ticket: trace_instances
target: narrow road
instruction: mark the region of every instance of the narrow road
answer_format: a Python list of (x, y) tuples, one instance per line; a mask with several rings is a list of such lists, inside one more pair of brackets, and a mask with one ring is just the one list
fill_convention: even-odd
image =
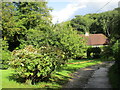
[(92, 77), (93, 78), (90, 78), (88, 82), (85, 86), (85, 88), (111, 88), (110, 83), (109, 85), (109, 80), (107, 76), (108, 68), (105, 68), (101, 67), (100, 69), (96, 70)]
[(108, 61), (109, 62), (104, 62), (104, 63), (92, 66), (85, 68), (80, 69), (78, 70), (74, 73), (73, 74), (73, 78), (69, 80), (69, 82), (63, 86), (63, 90), (65, 88), (111, 88), (111, 85), (109, 83), (108, 76), (107, 78), (108, 72), (109, 67), (110, 67), (112, 66), (114, 62)]

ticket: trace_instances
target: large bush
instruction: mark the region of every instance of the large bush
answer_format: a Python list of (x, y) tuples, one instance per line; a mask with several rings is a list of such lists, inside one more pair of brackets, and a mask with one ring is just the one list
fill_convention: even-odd
[[(115, 57), (116, 63), (118, 63), (120, 65), (120, 40), (117, 40), (115, 44), (112, 46), (113, 53), (114, 59)], [(120, 67), (120, 66), (119, 66), (119, 67)]]
[(75, 32), (72, 27), (70, 27), (68, 23), (68, 25), (62, 24), (64, 25), (60, 25), (55, 28), (54, 35), (54, 39), (53, 37), (54, 42), (53, 45), (55, 45), (64, 51), (69, 58), (81, 58), (85, 56), (86, 50), (87, 49), (86, 46), (86, 40), (84, 38), (80, 37), (79, 33), (78, 35), (76, 30)]
[(29, 82), (33, 84), (40, 81), (46, 81), (51, 77), (51, 73), (52, 73), (62, 65), (65, 63), (64, 58), (64, 52), (63, 52), (57, 48), (49, 46), (43, 47), (39, 48), (41, 49), (32, 48), (34, 47), (30, 45), (24, 48), (25, 49), (18, 50), (14, 50), (12, 53), (13, 56), (10, 62), (10, 65), (15, 69), (17, 74), (16, 73), (16, 78), (21, 78), (25, 81), (23, 82), (31, 81)]
[(103, 50), (101, 54), (102, 58), (105, 59), (109, 60), (110, 58), (110, 60), (115, 58), (113, 58), (113, 53), (112, 46), (110, 44), (109, 46), (105, 46), (104, 45)]
[[(101, 49), (98, 47), (90, 47), (92, 48), (88, 48), (87, 53), (87, 57), (90, 58), (100, 58)], [(92, 55), (91, 56), (91, 54), (92, 54)]]
[(86, 41), (81, 37), (80, 37), (79, 33), (78, 35), (76, 30), (75, 32), (71, 27), (66, 24), (65, 25), (63, 24), (59, 25), (54, 26), (56, 27), (50, 27), (52, 28), (48, 30), (44, 32), (44, 31), (33, 30), (33, 29), (28, 30), (28, 33), (26, 34), (27, 40), (25, 41), (20, 41), (22, 42), (21, 46), (30, 45), (32, 45), (38, 48), (40, 48), (42, 46), (48, 45), (56, 47), (60, 49), (65, 52), (66, 56), (69, 58), (76, 58), (80, 57), (81, 58), (85, 56), (86, 46)]

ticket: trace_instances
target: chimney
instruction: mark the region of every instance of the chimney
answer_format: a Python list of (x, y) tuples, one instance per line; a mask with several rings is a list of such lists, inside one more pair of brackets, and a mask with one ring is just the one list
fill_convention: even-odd
[(89, 36), (89, 32), (87, 32), (86, 31), (85, 36)]

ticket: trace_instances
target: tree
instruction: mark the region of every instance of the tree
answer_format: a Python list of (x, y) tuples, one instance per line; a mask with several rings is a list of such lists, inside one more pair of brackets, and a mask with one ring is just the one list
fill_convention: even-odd
[(111, 25), (112, 21), (114, 18), (114, 17), (119, 13), (115, 10), (111, 11), (109, 11), (98, 14), (97, 17), (96, 21), (93, 23), (92, 24), (90, 30), (91, 33), (102, 33), (106, 35), (108, 37), (110, 37), (111, 33), (110, 23)]
[(116, 38), (114, 39), (119, 40), (120, 38), (120, 31), (119, 33), (120, 29), (119, 27), (120, 25), (120, 18), (119, 20), (120, 16), (119, 14), (120, 12), (120, 8), (118, 8), (114, 9), (118, 12), (117, 13), (116, 15), (110, 24), (111, 32), (110, 30), (111, 36), (111, 38)]
[(75, 18), (71, 20), (71, 26), (76, 30), (80, 31), (81, 32), (85, 32), (83, 33), (88, 32), (89, 32), (89, 29), (91, 25), (94, 21), (93, 19), (89, 18), (89, 15), (83, 16), (78, 15), (76, 16), (75, 17)]
[(3, 37), (5, 40), (6, 38), (9, 44), (9, 50), (13, 50), (20, 45), (21, 41), (22, 40), (26, 40), (26, 34), (29, 29), (34, 29), (44, 31), (49, 30), (51, 22), (51, 17), (49, 13), (49, 12), (51, 9), (47, 7), (47, 2), (18, 2), (10, 3), (4, 2), (2, 6), (2, 11), (3, 15), (2, 15)]
[(34, 29), (30, 29), (28, 30), (27, 31), (25, 36), (26, 38), (26, 40), (21, 40), (21, 43), (19, 48), (23, 48), (27, 45), (32, 45), (37, 48), (40, 48), (42, 46), (50, 45), (49, 42), (51, 39), (50, 37), (53, 36), (54, 38), (53, 31), (49, 30), (50, 31), (42, 31)]
[(18, 40), (17, 39), (19, 38), (16, 37), (16, 33), (20, 31), (20, 30), (17, 26), (16, 19), (17, 21), (15, 14), (16, 16), (15, 5), (14, 7), (13, 3), (9, 2), (2, 2), (2, 34), (3, 40), (7, 40), (10, 46), (12, 46), (10, 44), (10, 40), (12, 42), (16, 42), (14, 46), (13, 44), (13, 47), (17, 45), (18, 45), (19, 42), (17, 42)]
[(53, 10), (47, 7), (47, 2), (17, 2), (19, 3), (15, 3), (15, 5), (17, 8), (18, 13), (17, 13), (19, 20), (19, 22), (23, 23), (22, 24), (27, 30), (36, 28), (40, 28), (42, 30), (46, 29), (45, 26), (47, 26), (48, 23), (48, 26), (51, 21), (51, 16), (49, 12), (51, 10)]

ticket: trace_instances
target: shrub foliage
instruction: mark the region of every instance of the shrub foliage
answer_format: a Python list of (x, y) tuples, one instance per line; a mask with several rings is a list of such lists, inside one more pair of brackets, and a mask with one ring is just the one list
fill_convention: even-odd
[[(87, 57), (90, 58), (99, 58), (100, 57), (101, 49), (98, 47), (94, 47), (92, 48), (88, 48), (87, 53)], [(92, 52), (93, 55), (91, 55)]]
[(7, 69), (9, 67), (8, 62), (11, 57), (11, 53), (8, 49), (8, 45), (7, 41), (0, 39), (1, 43), (2, 46), (0, 50), (2, 57), (0, 61), (1, 65), (0, 69), (1, 68), (2, 69)]
[(14, 69), (15, 67), (17, 77), (23, 78), (25, 83), (26, 81), (27, 83), (27, 79), (28, 80), (33, 84), (40, 81), (46, 81), (50, 78), (52, 73), (62, 65), (65, 63), (64, 58), (64, 52), (63, 52), (57, 48), (49, 46), (43, 47), (40, 49), (33, 48), (33, 46), (29, 45), (30, 46), (26, 46), (24, 49), (18, 50), (14, 50), (12, 53), (13, 56), (10, 62), (10, 64)]

